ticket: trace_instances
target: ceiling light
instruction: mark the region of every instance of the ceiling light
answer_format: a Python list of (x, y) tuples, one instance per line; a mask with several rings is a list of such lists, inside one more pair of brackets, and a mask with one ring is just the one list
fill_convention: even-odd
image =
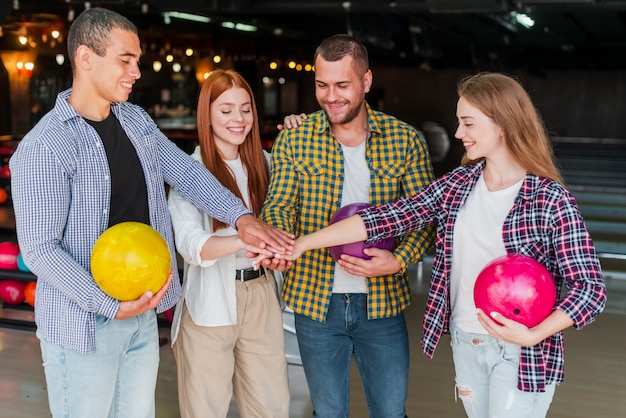
[(228, 21), (221, 22), (221, 26), (225, 28), (248, 32), (255, 32), (257, 31), (257, 27), (253, 25), (241, 23), (236, 23)]
[(534, 26), (535, 22), (531, 17), (523, 13), (518, 13), (513, 11), (511, 14), (515, 19), (518, 24), (528, 29)]
[(171, 18), (175, 18), (183, 20), (193, 21), (203, 23), (207, 23), (211, 22), (211, 18), (205, 16), (194, 14), (182, 12), (172, 11), (162, 12), (162, 15), (166, 24), (171, 23)]
[(257, 31), (257, 27), (253, 25), (241, 23), (237, 23), (235, 26), (235, 29), (240, 31), (251, 32), (255, 32)]

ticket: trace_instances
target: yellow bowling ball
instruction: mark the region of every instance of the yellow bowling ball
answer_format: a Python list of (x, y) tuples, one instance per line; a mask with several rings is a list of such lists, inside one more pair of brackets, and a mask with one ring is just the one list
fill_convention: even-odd
[(158, 232), (148, 225), (138, 222), (129, 221), (117, 224), (107, 229), (97, 240), (92, 250), (90, 263), (92, 275), (100, 288), (111, 297), (123, 301), (135, 300), (148, 290), (156, 293), (166, 281), (170, 273), (171, 267), (171, 256), (166, 242)]

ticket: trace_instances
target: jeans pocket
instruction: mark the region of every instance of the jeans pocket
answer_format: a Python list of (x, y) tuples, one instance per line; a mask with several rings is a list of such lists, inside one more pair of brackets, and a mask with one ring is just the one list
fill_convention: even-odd
[(96, 314), (95, 317), (96, 328), (102, 328), (107, 325), (110, 321), (110, 318), (107, 317), (103, 315)]
[(498, 343), (500, 351), (500, 356), (503, 361), (515, 364), (518, 364), (519, 362), (521, 351), (521, 346), (515, 344), (499, 341)]

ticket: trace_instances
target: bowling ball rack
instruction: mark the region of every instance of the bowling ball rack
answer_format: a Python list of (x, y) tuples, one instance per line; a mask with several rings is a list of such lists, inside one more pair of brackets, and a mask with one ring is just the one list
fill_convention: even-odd
[[(34, 315), (33, 308), (25, 302), (21, 304), (14, 305), (10, 305), (0, 302), (2, 305), (2, 309), (0, 309), (0, 327), (15, 329), (34, 331), (36, 330), (36, 326), (34, 322)], [(25, 281), (36, 281), (36, 276), (32, 273), (19, 270), (14, 270), (0, 269), (0, 279), (9, 279)]]

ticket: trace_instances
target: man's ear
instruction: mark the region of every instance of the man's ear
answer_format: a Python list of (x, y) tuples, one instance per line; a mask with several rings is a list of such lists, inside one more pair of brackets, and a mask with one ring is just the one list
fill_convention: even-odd
[(86, 70), (90, 69), (92, 65), (92, 60), (91, 60), (93, 53), (92, 49), (85, 45), (80, 45), (76, 51), (75, 63), (76, 67), (79, 67)]
[(368, 69), (364, 76), (364, 92), (367, 93), (370, 91), (372, 84), (373, 77), (370, 69)]

